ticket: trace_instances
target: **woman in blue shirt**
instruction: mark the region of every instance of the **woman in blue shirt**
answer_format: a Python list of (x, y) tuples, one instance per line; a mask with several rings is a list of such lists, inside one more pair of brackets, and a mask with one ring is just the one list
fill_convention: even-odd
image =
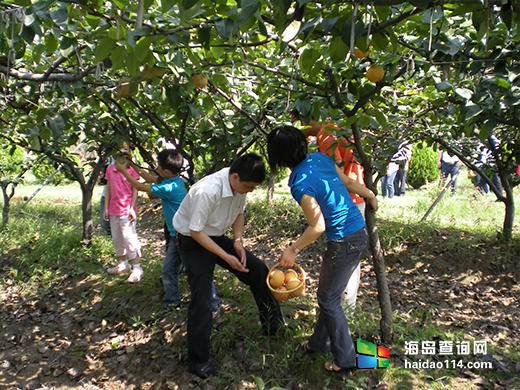
[(352, 273), (356, 268), (367, 245), (368, 237), (363, 217), (348, 192), (357, 193), (366, 199), (376, 212), (378, 205), (374, 193), (359, 183), (345, 176), (341, 168), (337, 167), (332, 159), (321, 153), (308, 154), (306, 138), (301, 131), (291, 126), (282, 126), (273, 130), (267, 137), (269, 163), (273, 172), (279, 167), (289, 167), (292, 171), (289, 181), (292, 195), (302, 208), (309, 224), (306, 230), (299, 238), (283, 251), (280, 260), (281, 266), (292, 266), (298, 253), (317, 239), (322, 233), (326, 234), (328, 241), (320, 272), (317, 296), (320, 309), (318, 320), (313, 335), (301, 345), (305, 350), (322, 353), (332, 353), (335, 359), (325, 365), (325, 370), (333, 372), (344, 372), (356, 367), (356, 354), (349, 328), (341, 306), (341, 296)]

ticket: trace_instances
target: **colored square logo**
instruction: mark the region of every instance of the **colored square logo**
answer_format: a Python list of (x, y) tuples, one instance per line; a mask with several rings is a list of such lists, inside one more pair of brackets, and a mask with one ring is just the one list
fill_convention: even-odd
[(359, 369), (370, 369), (377, 368), (378, 364), (377, 359), (377, 357), (373, 356), (362, 355), (358, 355), (357, 358), (357, 365)]
[(375, 344), (358, 339), (356, 341), (357, 361), (357, 368), (362, 369), (385, 368), (389, 367), (389, 349), (375, 345)]
[(389, 358), (389, 349), (379, 346), (377, 348), (377, 356), (383, 358)]

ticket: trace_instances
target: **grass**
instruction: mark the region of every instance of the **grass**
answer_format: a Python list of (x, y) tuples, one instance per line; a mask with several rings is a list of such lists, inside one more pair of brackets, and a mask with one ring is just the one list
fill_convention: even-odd
[[(78, 307), (92, 322), (107, 319), (110, 328), (124, 321), (136, 330), (146, 329), (155, 334), (163, 324), (154, 315), (146, 316), (139, 313), (140, 309), (160, 307), (161, 286), (160, 281), (162, 256), (150, 254), (147, 258), (147, 271), (151, 276), (134, 286), (128, 286), (122, 278), (109, 277), (102, 269), (114, 260), (112, 243), (108, 237), (96, 233), (90, 246), (81, 245), (81, 220), (78, 194), (70, 186), (49, 188), (26, 206), (13, 202), (10, 222), (0, 233), (1, 262), (8, 265), (2, 279), (14, 281), (24, 293), (44, 297), (67, 278), (77, 278)], [(301, 340), (310, 335), (315, 324), (317, 307), (314, 295), (310, 294), (284, 303), (284, 312), (295, 329), (284, 341), (273, 342), (260, 334), (253, 299), (230, 273), (216, 271), (217, 288), (224, 302), (229, 302), (230, 308), (223, 323), (217, 323), (211, 340), (216, 359), (230, 376), (266, 389), (285, 386), (293, 380), (303, 388), (342, 389), (369, 389), (372, 383), (386, 383), (390, 389), (474, 389), (478, 387), (450, 370), (412, 370), (395, 363), (386, 370), (362, 371), (346, 381), (341, 381), (324, 374), (322, 367), (329, 357), (295, 353)], [(456, 254), (462, 260), (469, 244), (500, 245), (495, 241), (503, 219), (503, 205), (494, 202), (492, 196), (474, 199), (475, 192), (465, 177), (461, 177), (458, 194), (452, 198), (447, 193), (426, 222), (419, 222), (436, 197), (439, 188), (432, 185), (420, 191), (408, 191), (405, 197), (381, 200), (378, 216), (379, 232), (382, 244), (389, 258), (398, 257), (405, 252), (408, 259), (416, 264), (427, 262), (428, 256), (440, 250)], [(304, 231), (306, 224), (301, 210), (288, 196), (287, 188), (282, 184), (275, 189), (275, 203), (268, 207), (264, 204), (265, 193), (258, 192), (251, 198), (247, 216), (246, 237), (256, 237), (255, 250), (268, 256), (282, 248)], [(455, 342), (479, 337), (468, 334), (465, 329), (456, 325), (447, 328), (436, 323), (436, 308), (426, 303), (430, 293), (420, 285), (428, 283), (428, 276), (419, 274), (414, 278), (418, 285), (415, 296), (401, 297), (408, 311), (394, 310), (395, 339), (387, 346), (401, 355), (407, 341), (442, 340)], [(363, 291), (362, 307), (358, 307), (350, 321), (350, 328), (355, 337), (385, 345), (378, 337), (379, 305), (375, 289)], [(168, 333), (170, 353), (176, 356), (182, 353), (184, 338), (181, 331), (176, 328)], [(513, 345), (493, 344), (491, 352), (500, 354), (513, 361), (520, 361), (520, 353)], [(504, 264), (517, 257), (514, 246), (501, 247)], [(442, 248), (433, 243), (427, 247), (428, 237), (446, 235)], [(306, 251), (317, 255), (323, 252), (324, 240), (320, 240)], [(33, 192), (33, 187), (17, 187), (17, 198)], [(241, 352), (247, 358), (237, 364), (229, 356)], [(214, 384), (218, 388), (229, 388), (231, 382), (223, 380)], [(250, 367), (256, 367), (262, 374), (254, 378), (249, 375)], [(398, 264), (389, 264), (390, 269), (409, 272)], [(518, 240), (518, 214), (516, 217), (514, 240)], [(409, 243), (424, 241), (424, 245), (413, 249)], [(181, 278), (182, 291), (188, 291), (186, 281)], [(186, 317), (186, 307), (179, 309), (181, 317)], [(500, 378), (500, 374), (492, 374), (492, 378)], [(96, 294), (81, 294), (92, 290)], [(462, 240), (464, 234), (472, 237)]]

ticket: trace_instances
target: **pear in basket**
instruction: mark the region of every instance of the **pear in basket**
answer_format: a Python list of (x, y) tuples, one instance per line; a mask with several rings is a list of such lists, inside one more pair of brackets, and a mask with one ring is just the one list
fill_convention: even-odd
[(289, 269), (285, 271), (284, 280), (285, 283), (289, 282), (292, 279), (298, 278), (298, 275), (296, 271), (292, 269)]
[(269, 277), (269, 283), (271, 287), (275, 289), (283, 285), (284, 284), (285, 276), (282, 270), (274, 270), (270, 272)]
[(301, 283), (301, 281), (296, 277), (287, 282), (286, 285), (285, 285), (288, 291), (292, 290), (298, 287)]

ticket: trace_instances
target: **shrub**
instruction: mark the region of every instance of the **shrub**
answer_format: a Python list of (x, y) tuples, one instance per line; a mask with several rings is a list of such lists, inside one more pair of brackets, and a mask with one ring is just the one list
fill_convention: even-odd
[(15, 175), (19, 173), (22, 168), (24, 161), (24, 154), (23, 150), (19, 147), (15, 147), (7, 145), (0, 145), (0, 175), (2, 176)]
[[(58, 163), (49, 159), (45, 159), (32, 168), (33, 172), (35, 176), (39, 181), (43, 182), (59, 167)], [(58, 185), (66, 179), (66, 175), (62, 167), (52, 178), (50, 183), (53, 185)]]
[(430, 182), (437, 180), (440, 174), (437, 165), (437, 157), (438, 153), (431, 147), (428, 147), (423, 141), (414, 146), (408, 174), (407, 177), (407, 181), (415, 190)]

